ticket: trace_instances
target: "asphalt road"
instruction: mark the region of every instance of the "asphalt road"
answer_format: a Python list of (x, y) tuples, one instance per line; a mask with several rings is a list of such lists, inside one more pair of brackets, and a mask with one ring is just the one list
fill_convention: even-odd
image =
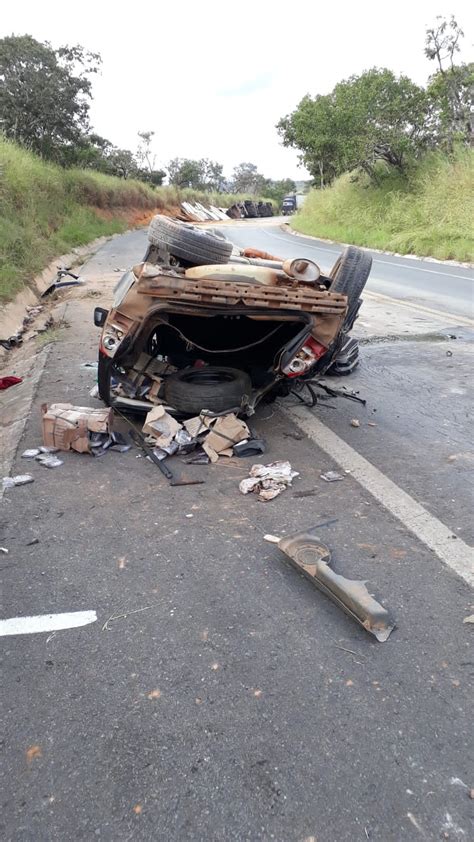
[[(251, 424), (268, 442), (264, 462), (286, 458), (300, 474), (293, 487), (267, 505), (239, 494), (238, 483), (254, 460), (220, 461), (217, 465), (186, 467), (175, 459), (174, 469), (205, 480), (205, 485), (170, 488), (162, 475), (134, 451), (95, 458), (65, 453), (63, 466), (51, 471), (20, 458), (21, 451), (40, 442), (40, 404), (57, 400), (90, 405), (94, 372), (83, 364), (95, 360), (98, 335), (90, 318), (95, 304), (109, 305), (116, 269), (136, 262), (144, 252), (145, 232), (134, 232), (109, 241), (81, 272), (89, 281), (88, 289), (67, 300), (66, 326), (49, 354), (13, 470), (34, 473), (35, 483), (6, 492), (0, 517), (0, 545), (10, 551), (2, 556), (2, 618), (94, 610), (98, 621), (52, 633), (18, 635), (1, 638), (3, 714), (1, 839), (28, 842), (83, 840), (277, 840), (283, 842), (384, 842), (474, 839), (472, 739), (472, 626), (462, 622), (473, 610), (472, 590), (449, 563), (450, 556), (436, 540), (429, 544), (426, 529), (441, 521), (460, 550), (472, 541), (470, 477), (474, 460), (469, 423), (473, 336), (467, 327), (389, 304), (366, 303), (357, 327), (365, 343), (359, 373), (338, 385), (359, 390), (368, 401), (366, 409), (345, 399), (331, 400), (307, 415), (308, 438), (300, 431), (292, 405), (262, 407)], [(282, 535), (311, 527), (332, 549), (335, 569), (349, 577), (367, 580), (370, 588), (394, 613), (398, 626), (386, 643), (378, 644), (288, 566), (278, 548), (262, 540), (266, 533)], [(324, 484), (320, 473), (342, 467), (328, 453), (325, 430), (375, 469), (381, 495), (357, 465), (340, 483)], [(424, 533), (391, 505), (396, 488), (427, 509)], [(234, 227), (231, 237), (241, 239), (243, 226)], [(261, 234), (260, 247), (274, 249)]]
[[(474, 274), (472, 269), (454, 265), (372, 252), (368, 250), (373, 259), (373, 266), (367, 290), (398, 299), (407, 300), (429, 308), (474, 319)], [(229, 238), (240, 247), (250, 246), (284, 257), (307, 257), (316, 261), (324, 271), (329, 271), (341, 251), (341, 247), (337, 244), (287, 233), (280, 225), (255, 225), (249, 220), (243, 225), (233, 227)]]

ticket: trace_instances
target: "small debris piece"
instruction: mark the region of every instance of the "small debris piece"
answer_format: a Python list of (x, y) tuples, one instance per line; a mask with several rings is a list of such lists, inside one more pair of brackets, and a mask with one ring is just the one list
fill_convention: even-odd
[(4, 390), (9, 388), (14, 385), (18, 384), (22, 382), (22, 378), (20, 378), (13, 376), (0, 377), (0, 390)]
[(369, 420), (368, 425), (368, 426), (375, 427), (378, 425), (374, 422), (370, 422)]
[(57, 447), (48, 446), (40, 445), (38, 449), (41, 453), (48, 454), (59, 452), (59, 448)]
[(142, 809), (143, 809), (141, 804), (137, 804), (133, 807), (133, 811), (136, 815), (140, 815), (142, 813)]
[(21, 455), (22, 458), (26, 458), (30, 459), (32, 458), (36, 458), (41, 452), (39, 448), (31, 448), (33, 449), (28, 449), (24, 451)]
[(97, 384), (95, 384), (92, 388), (89, 393), (90, 397), (95, 398), (99, 397), (99, 389)]
[(333, 482), (343, 480), (344, 478), (343, 476), (335, 471), (328, 471), (324, 474), (319, 475), (324, 481), (329, 482)]
[(39, 538), (36, 537), (28, 542), (27, 542), (26, 546), (31, 546), (36, 545), (40, 543)]
[(13, 477), (3, 477), (3, 489), (10, 488), (15, 486), (19, 486), (34, 482), (34, 477), (30, 475), (17, 475)]
[(253, 456), (257, 456), (264, 453), (266, 448), (265, 441), (262, 439), (253, 438), (255, 439), (244, 440), (234, 445), (233, 450), (234, 455), (243, 458)]
[(53, 455), (49, 454), (40, 454), (35, 458), (40, 464), (50, 469), (58, 467), (62, 465), (64, 461)]
[(9, 552), (9, 550), (8, 549), (4, 547), (0, 547), (0, 552), (4, 554), (8, 554)]
[(158, 689), (156, 689), (151, 691), (151, 692), (147, 694), (148, 699), (152, 700), (161, 698), (161, 691)]
[(29, 764), (34, 760), (42, 757), (42, 751), (40, 745), (31, 745), (26, 751), (26, 759)]
[(312, 489), (311, 489), (300, 491), (295, 492), (293, 495), (294, 498), (302, 498), (319, 495), (320, 491), (320, 490), (316, 488)]
[(126, 562), (127, 564), (126, 557), (120, 557), (117, 562), (118, 569), (120, 569), (121, 570), (126, 568)]
[(239, 489), (243, 495), (253, 492), (258, 494), (259, 499), (266, 502), (274, 498), (292, 484), (292, 480), (300, 474), (292, 470), (290, 462), (284, 461), (278, 461), (267, 465), (254, 464), (249, 472), (249, 477), (241, 481), (239, 485)]
[(469, 792), (469, 795), (470, 799), (474, 800), (474, 788), (471, 788)]
[(474, 624), (474, 614), (473, 614), (464, 618), (463, 621), (464, 624)]
[(276, 543), (278, 544), (280, 540), (280, 538), (276, 536), (270, 534), (266, 534), (265, 536), (264, 534), (264, 540), (271, 543)]
[(354, 428), (360, 427), (360, 421), (357, 419), (352, 419), (350, 423), (352, 427), (356, 427)]

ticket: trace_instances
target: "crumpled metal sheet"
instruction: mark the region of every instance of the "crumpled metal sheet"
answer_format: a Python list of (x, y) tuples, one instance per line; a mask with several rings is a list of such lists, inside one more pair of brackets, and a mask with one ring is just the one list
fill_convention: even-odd
[(329, 548), (322, 544), (317, 537), (306, 531), (279, 540), (278, 546), (289, 558), (292, 565), (366, 630), (381, 642), (386, 641), (395, 627), (395, 621), (387, 610), (371, 596), (364, 582), (359, 580), (351, 580), (333, 571), (330, 566), (331, 554)]

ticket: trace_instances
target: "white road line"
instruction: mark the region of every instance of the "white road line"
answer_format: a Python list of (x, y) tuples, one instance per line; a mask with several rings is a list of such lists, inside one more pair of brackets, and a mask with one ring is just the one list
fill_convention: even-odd
[(24, 634), (40, 633), (80, 627), (97, 621), (96, 611), (78, 611), (78, 612), (50, 614), (10, 618), (4, 620), (0, 620), (0, 636), (6, 636)]
[[(413, 258), (411, 264), (406, 266), (403, 262), (399, 263), (393, 261), (385, 260), (375, 256), (373, 258), (374, 263), (390, 265), (402, 270), (415, 270), (440, 276), (464, 280), (473, 280), (473, 278), (466, 276), (462, 276), (455, 274), (442, 271), (436, 271), (432, 269), (428, 269), (418, 266), (413, 263)], [(339, 253), (345, 247), (334, 244), (334, 248), (329, 248), (315, 244), (304, 243), (304, 245), (309, 248), (332, 253)], [(288, 243), (288, 238), (279, 236), (268, 231), (265, 231), (268, 236)], [(370, 252), (370, 248), (365, 250)]]
[(459, 538), (454, 539), (452, 531), (403, 490), (320, 421), (305, 408), (282, 408), (283, 413), (296, 422), (305, 433), (344, 470), (350, 471), (351, 475), (411, 532), (472, 587), (474, 586), (474, 550)]

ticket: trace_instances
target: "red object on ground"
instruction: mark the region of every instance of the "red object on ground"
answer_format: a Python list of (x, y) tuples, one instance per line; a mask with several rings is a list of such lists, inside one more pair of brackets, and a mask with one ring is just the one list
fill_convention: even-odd
[(0, 378), (0, 391), (22, 382), (22, 378), (20, 378), (13, 376), (8, 376)]

